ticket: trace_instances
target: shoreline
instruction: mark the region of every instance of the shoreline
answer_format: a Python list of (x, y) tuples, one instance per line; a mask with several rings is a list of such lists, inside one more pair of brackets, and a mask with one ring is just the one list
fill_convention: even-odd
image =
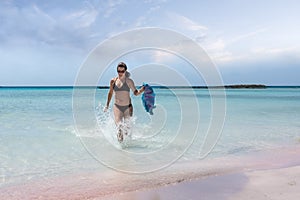
[(95, 200), (107, 200), (111, 199), (126, 200), (130, 199), (133, 200), (152, 200), (156, 199), (171, 200), (182, 200), (186, 199), (195, 200), (241, 200), (239, 199), (248, 200), (268, 200), (270, 199), (283, 200), (281, 199), (290, 200), (300, 199), (299, 187), (300, 189), (300, 166), (284, 168), (274, 169), (256, 170), (247, 172), (226, 174), (225, 175), (213, 176), (202, 179), (186, 181), (185, 182), (147, 190), (124, 193), (107, 197), (93, 198)]
[[(76, 199), (134, 199), (143, 200), (152, 199), (175, 199), (169, 194), (176, 194), (177, 199), (186, 199), (191, 194), (207, 196), (199, 199), (227, 199), (239, 194), (244, 200), (244, 195), (256, 190), (255, 185), (263, 180), (273, 178), (281, 179), (286, 177), (277, 176), (277, 170), (281, 170), (281, 174), (298, 174), (295, 180), (283, 180), (293, 186), (299, 187), (300, 181), (300, 145), (290, 147), (273, 149), (254, 153), (250, 155), (240, 156), (225, 157), (214, 159), (206, 159), (198, 161), (182, 162), (154, 174), (136, 175), (128, 174), (112, 171), (104, 174), (101, 172), (92, 172), (78, 173), (54, 177), (49, 177), (38, 180), (33, 180), (20, 184), (7, 186), (0, 188), (1, 195), (0, 199)], [(264, 185), (275, 191), (284, 186), (274, 185), (274, 186)], [(218, 188), (218, 192), (213, 188)], [(233, 183), (228, 185), (229, 181)]]
[(107, 200), (111, 199), (126, 200), (152, 200), (156, 199), (171, 200), (183, 200), (187, 199), (194, 200), (241, 200), (239, 199), (248, 200), (283, 200), (281, 199), (290, 200), (299, 199), (300, 195), (299, 191), (300, 187), (300, 159), (298, 156), (300, 152), (300, 146), (296, 145), (293, 147), (288, 147), (271, 149), (262, 152), (252, 153), (248, 156), (236, 157), (230, 161), (236, 167), (226, 170), (227, 164), (222, 163), (222, 159), (217, 162), (223, 164), (225, 170), (220, 173), (213, 173), (207, 176), (198, 176), (188, 179), (171, 183), (170, 184), (157, 187), (145, 188), (135, 191), (127, 192), (95, 198), (92, 200)]

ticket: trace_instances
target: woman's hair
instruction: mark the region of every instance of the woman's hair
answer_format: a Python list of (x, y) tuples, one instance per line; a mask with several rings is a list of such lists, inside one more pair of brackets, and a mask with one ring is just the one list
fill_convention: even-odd
[(130, 74), (127, 70), (127, 66), (124, 62), (120, 62), (117, 67), (117, 68), (120, 67), (125, 69), (125, 75), (126, 77), (130, 77)]
[(117, 67), (118, 69), (118, 67), (125, 68), (125, 70), (127, 70), (127, 66), (124, 62), (120, 62)]
[(129, 78), (131, 74), (127, 71), (126, 70), (125, 75), (128, 79)]

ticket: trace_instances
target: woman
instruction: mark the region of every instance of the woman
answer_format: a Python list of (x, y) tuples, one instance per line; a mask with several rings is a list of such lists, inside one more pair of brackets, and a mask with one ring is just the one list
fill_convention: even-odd
[[(117, 124), (118, 132), (117, 136), (119, 142), (123, 142), (123, 132), (124, 130), (122, 126), (123, 122), (128, 122), (129, 118), (132, 116), (133, 108), (131, 103), (130, 92), (130, 88), (135, 96), (139, 95), (144, 91), (144, 87), (143, 87), (139, 90), (136, 89), (134, 82), (130, 77), (130, 73), (128, 72), (127, 71), (127, 67), (125, 63), (121, 62), (120, 62), (117, 67), (118, 76), (110, 81), (110, 88), (108, 94), (107, 102), (106, 104), (105, 111), (108, 109), (113, 93), (115, 93), (115, 100), (113, 108), (115, 120), (116, 126)], [(127, 135), (126, 131), (125, 134)]]

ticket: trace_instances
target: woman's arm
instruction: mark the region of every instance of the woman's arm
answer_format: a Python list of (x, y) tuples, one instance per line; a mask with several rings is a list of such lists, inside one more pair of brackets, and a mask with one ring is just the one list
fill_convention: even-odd
[(134, 91), (134, 95), (137, 96), (141, 94), (143, 92), (144, 92), (145, 89), (143, 85), (141, 88), (142, 89), (137, 90), (137, 89)]
[(143, 85), (139, 90), (137, 90), (133, 80), (131, 79), (129, 79), (127, 85), (128, 83), (128, 85), (131, 89), (132, 90), (134, 95), (137, 96), (141, 94), (143, 92), (144, 92), (145, 89)]
[(110, 86), (107, 98), (107, 101), (105, 109), (106, 111), (109, 107), (109, 106), (113, 93), (113, 85), (115, 81), (113, 78), (110, 82)]

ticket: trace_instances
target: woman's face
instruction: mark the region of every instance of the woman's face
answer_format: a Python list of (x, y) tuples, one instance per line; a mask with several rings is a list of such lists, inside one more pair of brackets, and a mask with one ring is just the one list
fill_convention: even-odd
[(119, 76), (120, 77), (124, 75), (126, 71), (124, 67), (117, 67), (117, 71)]

